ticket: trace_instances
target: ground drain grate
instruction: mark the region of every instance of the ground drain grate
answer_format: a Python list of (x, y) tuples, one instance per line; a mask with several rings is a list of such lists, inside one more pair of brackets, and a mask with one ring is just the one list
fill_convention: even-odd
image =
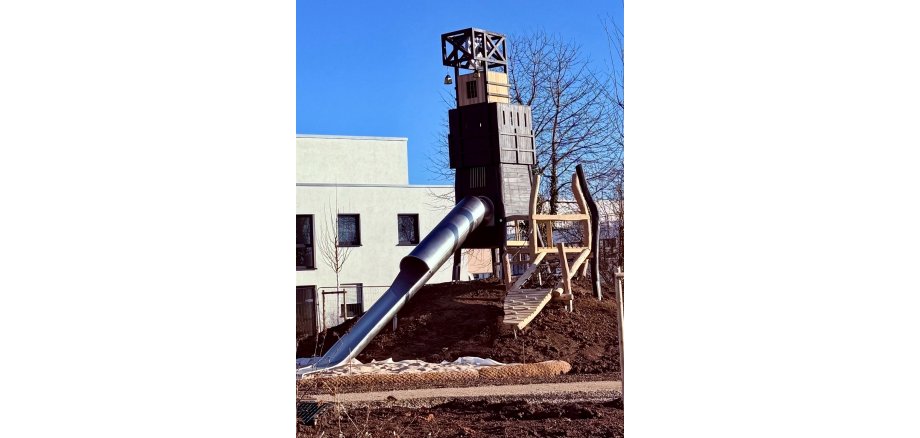
[(297, 417), (299, 421), (306, 425), (310, 426), (315, 425), (316, 416), (324, 410), (327, 405), (314, 402), (297, 402)]

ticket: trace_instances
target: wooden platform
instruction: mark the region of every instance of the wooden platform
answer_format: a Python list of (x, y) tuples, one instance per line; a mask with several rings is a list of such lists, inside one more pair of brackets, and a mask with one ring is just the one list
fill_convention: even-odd
[(519, 289), (509, 291), (504, 300), (504, 323), (513, 325), (520, 329), (524, 328), (545, 306), (553, 298), (552, 289), (547, 288), (545, 289)]

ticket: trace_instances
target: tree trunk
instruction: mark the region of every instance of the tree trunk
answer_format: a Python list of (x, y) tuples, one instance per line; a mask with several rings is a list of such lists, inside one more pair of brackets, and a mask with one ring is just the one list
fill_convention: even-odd
[(558, 122), (558, 111), (553, 120), (549, 163), (550, 167), (549, 184), (550, 195), (549, 198), (549, 214), (558, 214), (559, 180), (559, 172), (558, 167), (559, 163), (557, 134)]
[(550, 208), (549, 209), (549, 214), (558, 214), (558, 210), (557, 206), (559, 194), (558, 183), (558, 179), (557, 166), (554, 161), (551, 165), (551, 174), (549, 180), (550, 187), (549, 188), (550, 192), (549, 201)]

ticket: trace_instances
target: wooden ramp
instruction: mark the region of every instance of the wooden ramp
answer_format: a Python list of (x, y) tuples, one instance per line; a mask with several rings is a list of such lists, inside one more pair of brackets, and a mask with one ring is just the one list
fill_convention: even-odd
[(509, 291), (504, 300), (504, 323), (513, 325), (522, 330), (545, 306), (552, 298), (552, 289), (513, 289)]

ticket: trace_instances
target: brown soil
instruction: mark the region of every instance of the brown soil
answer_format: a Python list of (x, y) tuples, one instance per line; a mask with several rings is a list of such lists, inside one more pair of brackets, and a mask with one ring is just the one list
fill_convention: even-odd
[(492, 403), (484, 401), (457, 400), (427, 408), (386, 407), (369, 408), (333, 406), (317, 418), (316, 426), (298, 426), (298, 438), (323, 436), (426, 437), (495, 437), (499, 436), (522, 437), (623, 437), (623, 415), (622, 402), (618, 400), (604, 403), (529, 403), (525, 401), (511, 401)]
[[(390, 358), (394, 360), (419, 359), (430, 362), (451, 361), (464, 356), (475, 356), (492, 359), (507, 363), (531, 363), (552, 360), (563, 360), (572, 365), (572, 373), (579, 374), (612, 373), (619, 372), (618, 346), (616, 331), (615, 303), (609, 299), (599, 301), (591, 296), (589, 283), (578, 279), (572, 284), (575, 293), (574, 312), (568, 312), (560, 302), (550, 302), (532, 322), (515, 336), (513, 331), (502, 323), (502, 304), (505, 293), (502, 285), (492, 279), (458, 284), (445, 283), (426, 286), (415, 295), (397, 315), (397, 331), (387, 326), (357, 358), (363, 362)], [(298, 349), (298, 357), (308, 357), (324, 352), (353, 325), (353, 320), (320, 334), (317, 338), (325, 341), (321, 352), (313, 338), (302, 342)]]

